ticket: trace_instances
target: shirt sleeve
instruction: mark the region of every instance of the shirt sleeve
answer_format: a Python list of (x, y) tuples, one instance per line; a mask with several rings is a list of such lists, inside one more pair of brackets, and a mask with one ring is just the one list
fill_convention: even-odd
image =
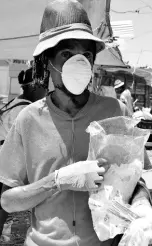
[(126, 105), (119, 100), (118, 101), (122, 112), (122, 116), (126, 116), (131, 117), (132, 116), (128, 109)]
[(14, 123), (6, 138), (5, 142), (0, 150), (0, 182), (3, 183), (8, 186), (13, 187), (25, 185), (27, 182), (26, 162), (25, 161), (24, 152), (21, 135), (20, 135), (18, 131), (15, 123)]

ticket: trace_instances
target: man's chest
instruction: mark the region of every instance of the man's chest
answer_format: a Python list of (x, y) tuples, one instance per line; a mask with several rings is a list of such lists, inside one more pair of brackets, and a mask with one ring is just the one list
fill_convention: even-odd
[(49, 174), (48, 173), (60, 168), (63, 166), (82, 160), (86, 160), (88, 155), (89, 141), (89, 135), (86, 131), (86, 124), (77, 124), (74, 122), (70, 122), (63, 124), (62, 123), (58, 124), (50, 123), (52, 122), (46, 123), (45, 121), (45, 126), (42, 124), (38, 124), (33, 127), (30, 127), (27, 133), (29, 137), (26, 137), (25, 146), (24, 146), (26, 158), (26, 163), (30, 177), (30, 181), (37, 180)]

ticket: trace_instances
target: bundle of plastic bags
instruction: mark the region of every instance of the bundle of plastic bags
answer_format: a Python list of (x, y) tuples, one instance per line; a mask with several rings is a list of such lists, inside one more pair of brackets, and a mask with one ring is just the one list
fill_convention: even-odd
[(118, 246), (145, 246), (152, 245), (148, 243), (152, 243), (152, 224), (144, 218), (142, 218), (134, 220), (126, 230)]
[(104, 241), (114, 237), (118, 234), (123, 234), (130, 224), (133, 219), (137, 219), (137, 216), (126, 212), (127, 207), (136, 185), (142, 174), (142, 170), (144, 163), (144, 146), (148, 139), (149, 135), (149, 131), (137, 128), (136, 125), (140, 122), (136, 120), (128, 117), (113, 117), (97, 122), (92, 122), (87, 129), (87, 132), (90, 133), (90, 142), (89, 147), (88, 160), (96, 160), (100, 158), (104, 158), (110, 163), (110, 167), (104, 176), (100, 191), (90, 193), (89, 202), (89, 206), (91, 210), (94, 229), (100, 241)]

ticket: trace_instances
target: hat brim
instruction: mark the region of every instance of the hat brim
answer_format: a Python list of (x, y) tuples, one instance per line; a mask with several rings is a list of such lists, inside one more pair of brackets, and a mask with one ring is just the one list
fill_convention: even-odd
[(124, 82), (122, 82), (119, 84), (114, 86), (115, 90), (116, 89), (124, 85)]
[(75, 31), (71, 31), (60, 34), (47, 39), (39, 42), (35, 49), (34, 53), (33, 54), (34, 57), (39, 55), (43, 52), (48, 49), (56, 46), (60, 41), (70, 39), (88, 40), (91, 40), (96, 42), (96, 54), (105, 48), (105, 44), (104, 41), (96, 37), (90, 33), (84, 31), (78, 30), (73, 30)]

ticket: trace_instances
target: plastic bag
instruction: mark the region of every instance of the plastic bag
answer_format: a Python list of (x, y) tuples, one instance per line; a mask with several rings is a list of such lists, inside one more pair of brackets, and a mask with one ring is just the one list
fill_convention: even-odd
[(135, 187), (142, 174), (142, 170), (144, 162), (144, 146), (148, 139), (150, 133), (146, 130), (140, 129), (135, 127), (139, 121), (128, 117), (124, 117), (116, 117), (110, 118), (97, 122), (92, 122), (86, 131), (90, 133), (90, 142), (89, 147), (88, 160), (96, 160), (100, 158), (105, 158), (111, 165), (108, 171), (104, 176), (104, 180), (101, 186), (100, 191), (90, 193), (89, 202), (89, 206), (91, 210), (94, 229), (100, 241), (104, 241), (110, 238), (114, 238), (117, 234), (121, 234), (125, 231), (128, 226), (128, 221), (127, 221), (111, 212), (110, 209), (113, 201), (116, 200), (123, 204), (127, 204), (131, 197)]

